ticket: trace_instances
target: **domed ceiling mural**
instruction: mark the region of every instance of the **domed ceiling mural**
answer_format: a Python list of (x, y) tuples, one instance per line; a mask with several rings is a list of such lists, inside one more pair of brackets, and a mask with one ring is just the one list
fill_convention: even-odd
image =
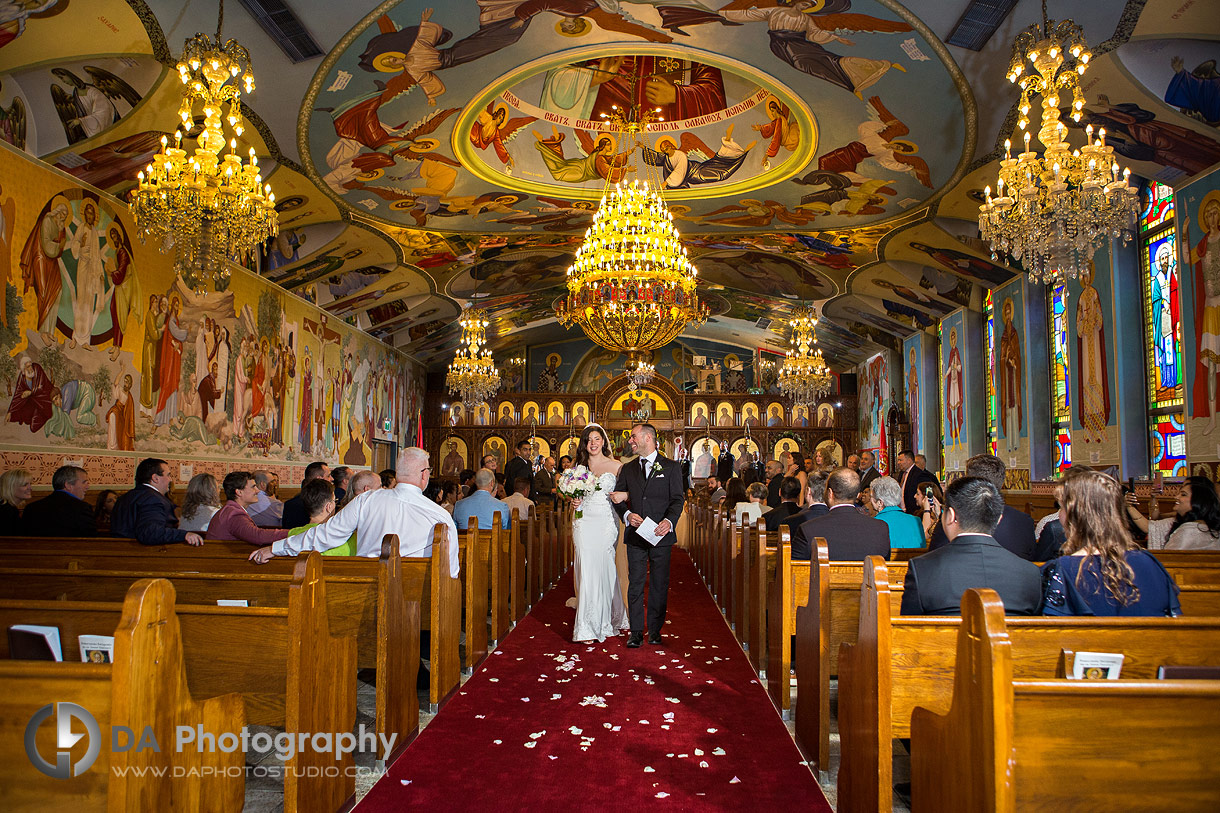
[[(554, 319), (568, 267), (607, 183), (645, 179), (662, 187), (699, 275), (711, 318), (684, 336), (782, 352), (787, 317), (806, 303), (820, 307), (819, 342), (833, 366), (846, 368), (962, 306), (980, 308), (987, 290), (1019, 273), (977, 240), (977, 208), (1015, 123), (1016, 90), (1004, 80), (1012, 37), (1041, 16), (1037, 0), (1020, 0), (978, 51), (946, 44), (970, 0), (623, 0), (454, 0), (450, 2), (286, 0), (322, 55), (294, 63), (239, 2), (225, 4), (224, 33), (251, 49), (258, 89), (245, 97), (249, 139), (276, 194), (282, 232), (251, 265), (253, 270), (439, 369), (457, 345), (456, 314), (476, 302), (490, 311), (490, 345), (497, 354), (577, 336)], [(179, 84), (172, 66), (185, 38), (217, 28), (217, 0), (48, 0), (34, 9), (0, 10), (0, 139), (108, 192), (123, 196), (177, 120)], [(1050, 7), (1051, 16), (1079, 21), (1096, 55), (1089, 72), (1084, 122), (1106, 127), (1121, 159), (1139, 175), (1172, 183), (1220, 161), (1217, 99), (1220, 15), (1166, 0), (1065, 0)], [(623, 132), (615, 119), (651, 120), (645, 132)]]

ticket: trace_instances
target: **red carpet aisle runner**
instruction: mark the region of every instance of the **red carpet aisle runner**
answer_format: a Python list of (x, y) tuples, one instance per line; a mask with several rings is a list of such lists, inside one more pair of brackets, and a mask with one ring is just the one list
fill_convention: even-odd
[(515, 629), (359, 804), (357, 813), (440, 808), (567, 810), (639, 808), (685, 810), (831, 809), (686, 554), (674, 550), (665, 646), (627, 649), (625, 635), (593, 646), (571, 643), (574, 612), (563, 604), (571, 594), (570, 573)]

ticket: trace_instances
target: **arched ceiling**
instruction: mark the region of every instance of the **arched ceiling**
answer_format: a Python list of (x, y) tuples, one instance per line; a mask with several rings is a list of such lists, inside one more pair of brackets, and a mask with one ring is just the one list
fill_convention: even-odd
[[(979, 308), (986, 290), (1015, 272), (991, 260), (974, 224), (981, 189), (995, 180), (996, 147), (1012, 132), (1015, 91), (1004, 79), (1013, 36), (1040, 17), (1038, 0), (1020, 0), (980, 52), (944, 45), (969, 0), (795, 0), (606, 0), (287, 1), (326, 55), (294, 65), (236, 1), (225, 8), (224, 33), (250, 48), (258, 89), (244, 98), (254, 126), (248, 133), (280, 201), (282, 234), (260, 259), (258, 272), (436, 367), (444, 364), (458, 342), (454, 318), (462, 306), (477, 301), (492, 313), (491, 346), (497, 354), (570, 336), (553, 318), (566, 270), (608, 176), (665, 178), (676, 219), (699, 270), (712, 318), (689, 335), (751, 347), (785, 347), (784, 320), (802, 303), (822, 306), (819, 340), (833, 365), (845, 368), (960, 306)], [(92, 184), (122, 195), (175, 121), (180, 87), (171, 66), (186, 37), (216, 30), (217, 0), (57, 0), (26, 19), (0, 20), (0, 138)], [(1175, 0), (1051, 2), (1051, 16), (1079, 21), (1097, 55), (1085, 80), (1088, 120), (1104, 125), (1132, 172), (1172, 183), (1220, 161), (1216, 112), (1184, 107), (1181, 87), (1216, 87), (1220, 16)], [(653, 167), (604, 129), (600, 114), (634, 100), (659, 108), (664, 125), (644, 138)], [(106, 116), (76, 121), (66, 110), (92, 86), (110, 99)], [(687, 168), (664, 162), (669, 143), (689, 156)]]

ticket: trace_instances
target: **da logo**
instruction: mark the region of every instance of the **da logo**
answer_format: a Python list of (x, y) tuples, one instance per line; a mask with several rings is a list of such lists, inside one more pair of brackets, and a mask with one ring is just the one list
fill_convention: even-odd
[[(67, 702), (58, 702), (41, 707), (31, 718), (26, 727), (24, 741), (27, 756), (34, 767), (51, 778), (62, 779), (80, 775), (89, 769), (99, 755), (101, 744), (101, 737), (98, 723), (91, 713), (78, 704)], [(56, 752), (54, 764), (47, 762), (37, 749), (35, 740), (39, 727), (54, 712), (56, 727)], [(73, 766), (71, 762), (71, 748), (87, 735), (88, 747), (83, 758)], [(72, 729), (72, 719), (79, 720), (86, 730), (84, 734), (74, 733)]]

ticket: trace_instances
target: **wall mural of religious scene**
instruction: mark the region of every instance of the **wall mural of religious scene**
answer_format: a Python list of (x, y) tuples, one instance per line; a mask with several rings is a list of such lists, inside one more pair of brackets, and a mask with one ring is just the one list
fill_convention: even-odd
[(1176, 236), (1178, 248), (1182, 322), (1181, 326), (1187, 456), (1190, 463), (1220, 461), (1220, 170), (1201, 177), (1173, 192), (1177, 208)]
[(930, 471), (939, 469), (941, 450), (941, 438), (939, 410), (941, 393), (937, 385), (937, 354), (935, 337), (925, 332), (921, 332), (908, 337), (904, 342), (901, 356), (903, 373), (904, 406), (911, 423), (912, 449), (927, 456)]
[(1065, 284), (1070, 318), (1068, 322), (1070, 334), (1068, 343), (1075, 401), (1072, 417), (1072, 452), (1074, 461), (1094, 466), (1117, 465), (1120, 461), (1118, 418), (1115, 394), (1115, 327), (1113, 319), (1113, 295), (1112, 274), (1107, 251), (1103, 250), (1096, 254), (1081, 276)]
[(965, 461), (972, 453), (969, 447), (970, 437), (968, 422), (973, 418), (968, 407), (968, 387), (979, 382), (968, 380), (967, 355), (969, 351), (966, 334), (965, 311), (959, 310), (942, 319), (940, 327), (940, 346), (939, 385), (942, 391), (941, 399), (943, 446), (945, 459), (944, 466), (946, 473), (963, 471)]
[(369, 465), (371, 442), (405, 437), (422, 404), (422, 371), (402, 355), (367, 338), (266, 283), (236, 271), (224, 290), (197, 292), (172, 272), (172, 258), (138, 242), (127, 208), (107, 196), (73, 185), (16, 153), (0, 150), (0, 175), (22, 188), (32, 205), (16, 204), (8, 187), (0, 192), (6, 227), (0, 252), (7, 259), (0, 373), (10, 400), (0, 435), (9, 448), (37, 450), (53, 461), (82, 453), (158, 453), (184, 459), (245, 456), (280, 464), (322, 457), (355, 465)]
[(1027, 339), (1022, 317), (1026, 307), (1026, 283), (1023, 277), (989, 292), (986, 326), (988, 383), (988, 428), (994, 453), (1000, 456), (1010, 469), (1029, 469), (1029, 379), (1031, 371), (1026, 361)]
[(885, 428), (885, 420), (890, 406), (891, 388), (891, 374), (888, 354), (883, 352), (874, 355), (858, 366), (856, 370), (859, 389), (859, 428), (860, 448), (872, 450), (878, 457), (879, 468), (884, 472), (889, 470), (889, 460), (898, 450), (888, 450)]

